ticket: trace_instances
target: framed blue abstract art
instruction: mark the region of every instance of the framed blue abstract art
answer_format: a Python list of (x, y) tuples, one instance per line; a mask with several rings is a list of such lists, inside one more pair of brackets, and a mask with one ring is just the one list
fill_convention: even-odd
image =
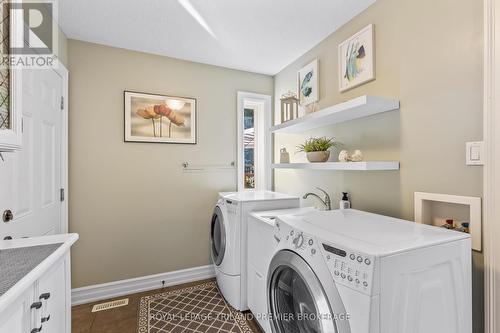
[(348, 90), (375, 79), (375, 50), (374, 25), (372, 23), (339, 45), (339, 90), (342, 92)]

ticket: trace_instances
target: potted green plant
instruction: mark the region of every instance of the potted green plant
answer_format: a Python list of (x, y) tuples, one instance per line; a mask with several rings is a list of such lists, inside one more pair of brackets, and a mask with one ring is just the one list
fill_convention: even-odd
[(329, 160), (330, 154), (329, 149), (333, 147), (339, 147), (340, 143), (334, 141), (334, 138), (320, 137), (322, 138), (312, 138), (308, 139), (302, 144), (298, 146), (298, 152), (305, 152), (307, 157), (308, 161), (312, 163), (325, 162)]

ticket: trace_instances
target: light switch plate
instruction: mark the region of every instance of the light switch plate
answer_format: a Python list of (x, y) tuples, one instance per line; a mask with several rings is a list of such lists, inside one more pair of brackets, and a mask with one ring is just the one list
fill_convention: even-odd
[(467, 142), (466, 145), (466, 165), (474, 166), (477, 165), (484, 165), (484, 159), (483, 161), (484, 155), (484, 142), (480, 141), (482, 142)]

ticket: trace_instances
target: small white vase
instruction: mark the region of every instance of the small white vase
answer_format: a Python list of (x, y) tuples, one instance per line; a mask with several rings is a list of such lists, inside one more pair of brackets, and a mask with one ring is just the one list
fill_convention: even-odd
[(290, 163), (290, 155), (284, 147), (280, 152), (280, 162), (281, 164), (285, 164)]
[(328, 161), (330, 157), (330, 151), (321, 151), (317, 152), (309, 152), (306, 154), (307, 156), (308, 161), (312, 163), (319, 163)]

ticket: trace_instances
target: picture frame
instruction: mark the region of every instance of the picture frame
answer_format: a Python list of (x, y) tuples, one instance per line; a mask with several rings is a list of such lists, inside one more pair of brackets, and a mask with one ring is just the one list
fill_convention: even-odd
[(299, 106), (306, 106), (313, 103), (317, 102), (319, 99), (319, 62), (317, 58), (302, 68), (298, 72), (298, 83), (297, 94), (299, 101)]
[(124, 142), (156, 143), (187, 144), (197, 144), (197, 102), (196, 98), (174, 96), (130, 91), (124, 91)]
[(339, 91), (343, 92), (359, 86), (371, 81), (375, 80), (375, 28), (373, 24), (370, 24), (340, 44), (338, 48), (339, 66)]

